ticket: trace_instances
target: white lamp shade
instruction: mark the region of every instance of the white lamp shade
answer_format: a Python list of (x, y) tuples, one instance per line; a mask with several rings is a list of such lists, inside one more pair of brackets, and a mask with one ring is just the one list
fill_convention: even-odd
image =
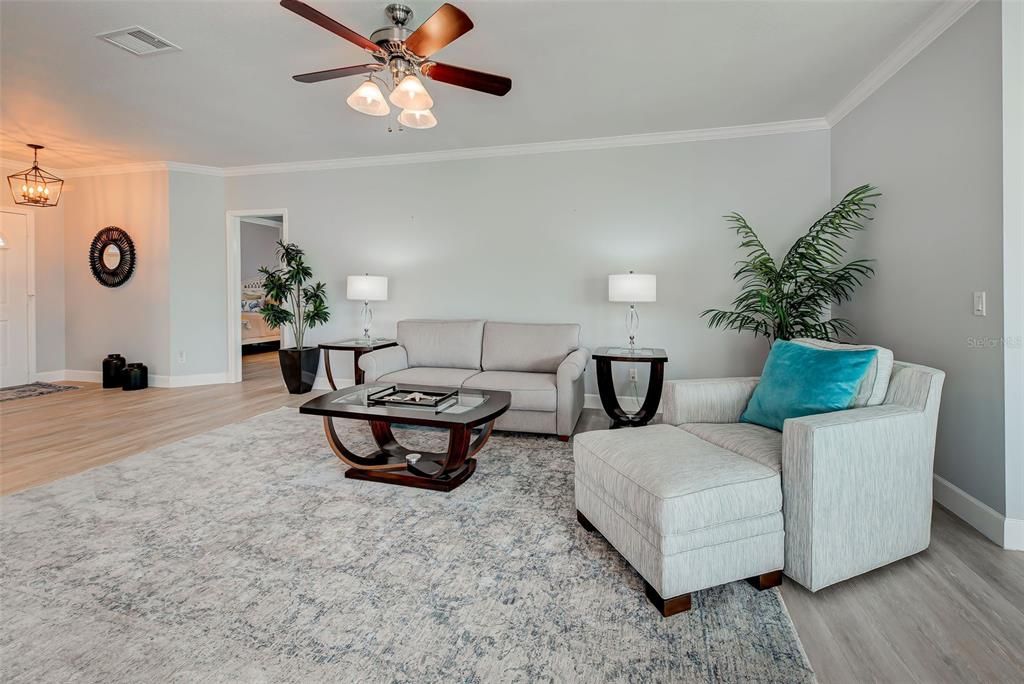
[(437, 121), (430, 109), (422, 110), (409, 110), (407, 109), (402, 111), (398, 118), (399, 122), (408, 128), (419, 129), (428, 129), (437, 125)]
[(626, 302), (630, 303), (643, 302), (656, 302), (656, 275), (648, 274), (627, 273), (608, 275), (608, 298), (610, 302)]
[(387, 300), (388, 279), (384, 276), (358, 275), (347, 276), (347, 299), (361, 301), (383, 301)]
[(373, 116), (386, 116), (390, 111), (388, 104), (378, 86), (371, 80), (366, 80), (346, 100), (347, 104), (353, 109), (361, 113)]
[(395, 105), (403, 109), (414, 110), (423, 110), (430, 109), (434, 104), (432, 99), (420, 80), (415, 75), (409, 75), (404, 77), (394, 89), (389, 96), (390, 101)]

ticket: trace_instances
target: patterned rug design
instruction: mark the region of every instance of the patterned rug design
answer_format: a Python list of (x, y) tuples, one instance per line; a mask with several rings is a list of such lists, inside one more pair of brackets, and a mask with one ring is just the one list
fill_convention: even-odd
[[(645, 599), (640, 578), (603, 539), (580, 528), (574, 519), (572, 447), (553, 438), (497, 433), (482, 452), (475, 476), (449, 494), (343, 479), (344, 468), (327, 447), (319, 419), (281, 409), (0, 500), (0, 664), (5, 682), (63, 681), (506, 682), (558, 681), (811, 682), (814, 678), (778, 589), (758, 593), (744, 581), (695, 594), (693, 610), (664, 620)], [(420, 448), (437, 447), (443, 435), (423, 429), (397, 431), (400, 440)], [(369, 450), (371, 441), (365, 424), (339, 422), (339, 430), (354, 448)]]
[(54, 384), (41, 382), (35, 382), (33, 383), (5, 388), (0, 388), (0, 402), (31, 397), (39, 396), (71, 390), (80, 389), (75, 386)]

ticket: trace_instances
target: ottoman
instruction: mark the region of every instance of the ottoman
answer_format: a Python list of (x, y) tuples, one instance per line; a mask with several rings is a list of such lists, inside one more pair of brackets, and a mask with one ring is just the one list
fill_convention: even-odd
[(746, 578), (760, 590), (780, 584), (784, 558), (784, 537), (780, 472), (775, 469), (710, 443), (680, 428), (663, 424), (630, 429), (587, 432), (574, 436), (575, 492), (578, 519), (585, 529), (600, 532), (644, 579), (647, 596), (665, 617), (689, 609), (691, 592)]

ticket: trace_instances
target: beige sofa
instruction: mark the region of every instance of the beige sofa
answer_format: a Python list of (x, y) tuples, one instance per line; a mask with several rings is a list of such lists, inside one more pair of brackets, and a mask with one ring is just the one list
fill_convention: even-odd
[(402, 320), (397, 325), (398, 346), (382, 349), (363, 355), (358, 362), (367, 382), (388, 382), (507, 391), (511, 393), (511, 409), (496, 421), (495, 429), (558, 435), (564, 442), (572, 434), (583, 408), (584, 394), (584, 375), (590, 351), (580, 346), (580, 326), (576, 324), (539, 324), (498, 322), (478, 320)]

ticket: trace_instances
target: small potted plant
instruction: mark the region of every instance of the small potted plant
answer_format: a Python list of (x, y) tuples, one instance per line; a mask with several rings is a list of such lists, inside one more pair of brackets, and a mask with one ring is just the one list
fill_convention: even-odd
[(279, 349), (279, 359), (283, 377), (290, 393), (299, 394), (308, 392), (312, 389), (319, 366), (320, 353), (317, 346), (304, 346), (306, 330), (326, 323), (330, 316), (326, 303), (325, 285), (321, 282), (306, 285), (312, 278), (312, 270), (304, 261), (304, 252), (295, 244), (278, 241), (278, 256), (281, 264), (279, 268), (260, 267), (260, 273), (264, 276), (263, 287), (266, 302), (259, 312), (269, 326), (276, 329), (286, 325), (291, 328), (296, 347)]

